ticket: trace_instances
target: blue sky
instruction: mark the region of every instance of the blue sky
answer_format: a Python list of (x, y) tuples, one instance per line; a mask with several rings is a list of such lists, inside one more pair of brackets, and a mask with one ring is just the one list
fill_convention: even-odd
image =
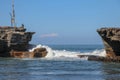
[[(120, 27), (120, 0), (15, 0), (15, 4), (16, 22), (17, 26), (19, 26), (23, 23), (29, 31), (33, 31), (37, 33), (34, 35), (32, 40), (31, 43), (38, 44), (102, 44), (102, 41), (99, 35), (97, 34), (96, 29), (103, 27)], [(6, 25), (10, 25), (10, 18), (9, 14), (11, 11), (11, 4), (12, 0), (0, 0), (0, 25), (2, 26)]]

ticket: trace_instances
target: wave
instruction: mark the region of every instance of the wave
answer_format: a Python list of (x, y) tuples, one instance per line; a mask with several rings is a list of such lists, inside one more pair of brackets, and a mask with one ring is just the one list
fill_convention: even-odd
[(73, 51), (75, 52), (63, 50), (54, 50), (51, 48), (45, 45), (39, 45), (41, 44), (38, 45), (35, 47), (29, 50), (31, 52), (35, 50), (33, 49), (40, 48), (46, 48), (48, 53), (46, 57), (44, 58), (47, 59), (55, 59), (64, 60), (62, 59), (69, 60), (67, 59), (74, 60), (72, 59), (77, 60), (75, 59), (79, 60), (77, 59), (86, 60), (87, 60), (87, 57), (81, 58), (77, 56), (80, 55), (90, 55), (101, 56), (105, 57), (106, 55), (105, 50), (103, 49), (99, 50), (95, 50), (91, 52), (87, 52), (81, 53), (82, 52), (77, 52)]

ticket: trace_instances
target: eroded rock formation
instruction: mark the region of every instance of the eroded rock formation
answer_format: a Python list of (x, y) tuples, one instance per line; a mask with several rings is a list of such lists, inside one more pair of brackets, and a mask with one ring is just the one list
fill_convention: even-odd
[(108, 57), (113, 57), (120, 56), (120, 28), (100, 28), (102, 29), (98, 29), (97, 31), (101, 37), (103, 41), (105, 48), (107, 56)]
[(17, 51), (11, 50), (10, 55), (10, 57), (21, 58), (32, 58), (37, 57), (38, 58), (45, 57), (47, 55), (47, 51), (46, 48), (36, 48), (33, 52), (23, 51)]

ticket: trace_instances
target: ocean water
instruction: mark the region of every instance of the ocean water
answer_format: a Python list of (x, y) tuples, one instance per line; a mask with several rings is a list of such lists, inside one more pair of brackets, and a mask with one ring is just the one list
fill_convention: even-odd
[(44, 47), (47, 49), (48, 53), (48, 55), (44, 58), (33, 58), (31, 59), (27, 58), (23, 59), (15, 58), (0, 58), (0, 80), (120, 80), (120, 63), (107, 62), (89, 61), (88, 62), (87, 57), (83, 58), (79, 58), (77, 55), (85, 54), (101, 56), (105, 56), (105, 54), (104, 47), (101, 45), (46, 45), (38, 45), (29, 50), (30, 51), (34, 50), (37, 47)]

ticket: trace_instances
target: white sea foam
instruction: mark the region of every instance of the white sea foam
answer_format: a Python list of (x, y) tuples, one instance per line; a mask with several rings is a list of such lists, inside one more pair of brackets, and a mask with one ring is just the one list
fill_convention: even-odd
[(40, 48), (46, 48), (48, 53), (46, 57), (44, 58), (53, 59), (64, 59), (62, 58), (67, 59), (76, 59), (87, 60), (87, 57), (81, 58), (78, 57), (78, 55), (90, 55), (101, 56), (105, 57), (106, 55), (105, 50), (101, 49), (103, 50), (95, 50), (92, 52), (85, 52), (83, 53), (79, 52), (75, 52), (63, 50), (54, 50), (47, 46), (43, 45), (37, 45), (37, 46), (30, 50), (29, 51), (31, 52), (35, 50), (33, 49)]

